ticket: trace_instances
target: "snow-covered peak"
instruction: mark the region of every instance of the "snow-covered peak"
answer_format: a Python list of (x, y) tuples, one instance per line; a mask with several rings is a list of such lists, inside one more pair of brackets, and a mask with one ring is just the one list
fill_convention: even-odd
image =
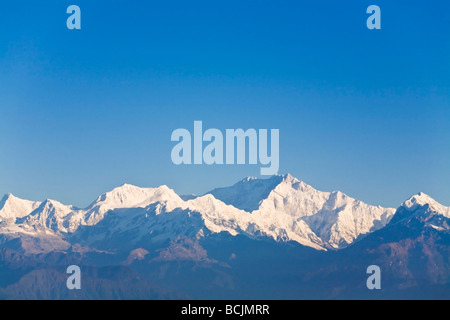
[(420, 192), (407, 200), (401, 205), (405, 207), (405, 208), (412, 209), (413, 209), (417, 206), (421, 206), (435, 202), (437, 202), (432, 198), (424, 193)]
[(430, 209), (436, 213), (443, 215), (448, 218), (450, 218), (450, 207), (447, 207), (439, 203), (427, 194), (421, 192), (415, 195), (409, 199), (405, 201), (401, 206), (409, 211), (414, 211), (418, 208), (428, 205)]
[(181, 200), (177, 194), (171, 189), (165, 185), (155, 188), (141, 188), (133, 185), (125, 184), (110, 191), (104, 194), (98, 198), (96, 202), (94, 202), (93, 206), (100, 204), (113, 208), (122, 208), (143, 207), (153, 202), (172, 200), (177, 201)]
[(126, 205), (130, 203), (136, 203), (136, 201), (141, 201), (147, 194), (146, 190), (142, 188), (132, 185), (128, 184), (124, 184), (100, 196), (100, 201), (106, 202), (107, 201), (111, 203), (115, 203), (119, 205)]
[(288, 174), (281, 175), (283, 181), (287, 183), (291, 183), (292, 184), (300, 182), (300, 180), (299, 180), (291, 175), (291, 174), (288, 173)]
[(283, 176), (277, 176), (280, 180), (268, 194), (266, 198), (261, 201), (259, 208), (260, 211), (264, 211), (276, 215), (287, 215), (298, 218), (305, 216), (312, 215), (318, 212), (323, 206), (330, 196), (329, 192), (318, 191), (307, 184), (289, 175), (285, 175)]
[(40, 205), (37, 209), (37, 210), (33, 211), (32, 214), (45, 210), (50, 211), (48, 210), (53, 210), (59, 214), (59, 215), (64, 216), (74, 210), (74, 208), (70, 205), (65, 205), (55, 200), (49, 199), (48, 199), (43, 202)]
[(14, 220), (17, 218), (21, 218), (29, 214), (38, 207), (39, 207), (41, 203), (22, 199), (18, 198), (11, 194), (6, 194), (0, 202), (0, 221), (10, 220)]
[(141, 188), (127, 183), (100, 196), (92, 205), (88, 207), (87, 212), (86, 223), (89, 225), (95, 224), (102, 219), (107, 211), (114, 209), (130, 208), (145, 207), (156, 202), (164, 202), (171, 208), (180, 207), (184, 201), (171, 189), (165, 185), (155, 188)]
[(278, 185), (283, 181), (283, 176), (279, 175), (275, 175), (267, 179), (260, 179), (252, 177), (246, 178), (242, 180), (230, 187), (218, 188), (207, 193), (227, 204), (246, 211), (251, 212), (258, 209), (262, 201), (268, 197), (268, 196), (273, 190)]
[[(276, 239), (293, 240), (313, 247), (344, 248), (360, 236), (376, 230), (385, 226), (395, 213), (395, 209), (371, 206), (348, 196), (339, 191), (331, 192), (325, 192), (317, 190), (289, 174), (284, 175), (276, 175), (267, 179), (251, 179), (247, 178), (230, 187), (217, 189), (209, 192), (216, 198), (227, 204), (242, 210), (238, 212), (222, 209), (213, 221), (220, 221), (220, 225), (229, 225), (235, 223), (242, 230), (246, 230), (247, 225), (252, 225), (253, 231), (268, 235)], [(212, 201), (212, 198), (200, 199), (204, 200)], [(221, 213), (230, 212), (229, 216)], [(202, 207), (199, 212), (205, 212)]]
[(55, 200), (47, 199), (28, 215), (20, 219), (17, 219), (17, 223), (22, 226), (26, 231), (34, 230), (38, 232), (62, 232), (66, 233), (76, 231), (82, 220), (83, 212), (69, 205), (65, 205)]

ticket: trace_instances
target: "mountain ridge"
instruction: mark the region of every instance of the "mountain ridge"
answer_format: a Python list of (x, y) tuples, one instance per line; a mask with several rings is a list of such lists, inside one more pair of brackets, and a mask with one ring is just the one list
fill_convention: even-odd
[[(247, 178), (230, 187), (220, 188), (220, 191), (183, 199), (168, 187), (142, 188), (125, 184), (101, 195), (87, 208), (81, 209), (51, 200), (28, 202), (8, 195), (0, 205), (12, 218), (0, 221), (0, 273), (0, 298), (39, 298), (52, 299), (71, 298), (64, 286), (67, 276), (54, 277), (55, 271), (62, 272), (70, 265), (77, 264), (82, 269), (85, 298), (111, 298), (110, 291), (117, 298), (128, 299), (134, 297), (148, 299), (151, 292), (157, 293), (173, 292), (199, 299), (259, 299), (422, 298), (447, 298), (450, 278), (450, 227), (449, 209), (422, 192), (406, 200), (396, 209), (368, 205), (339, 191), (321, 192), (288, 174), (267, 179)], [(374, 292), (366, 288), (367, 266), (376, 264), (382, 269), (382, 291)], [(258, 191), (251, 195), (254, 185)]]
[[(229, 187), (217, 188), (203, 195), (183, 200), (176, 192), (165, 185), (154, 188), (141, 188), (127, 183), (99, 196), (91, 205), (84, 209), (80, 209), (51, 200), (40, 202), (34, 202), (17, 198), (12, 195), (6, 195), (0, 203), (0, 219), (8, 222), (0, 222), (0, 233), (42, 233), (58, 235), (64, 238), (76, 234), (81, 227), (84, 233), (91, 231), (96, 234), (96, 226), (103, 222), (98, 228), (121, 231), (131, 228), (141, 239), (136, 240), (155, 237), (155, 230), (162, 232), (170, 241), (181, 235), (200, 237), (210, 233), (226, 232), (234, 236), (240, 234), (253, 238), (268, 237), (278, 242), (294, 241), (317, 250), (334, 250), (343, 249), (367, 235), (384, 227), (391, 221), (398, 209), (369, 205), (346, 195), (339, 191), (327, 192), (319, 191), (289, 174), (273, 176), (267, 179), (248, 177)], [(400, 207), (413, 208), (427, 203), (445, 216), (450, 216), (450, 210), (422, 192), (404, 202)], [(173, 230), (158, 225), (157, 222), (171, 225)], [(114, 237), (114, 232), (106, 232), (105, 237), (110, 238)], [(128, 222), (127, 212), (136, 220)], [(200, 219), (193, 220), (194, 216)]]

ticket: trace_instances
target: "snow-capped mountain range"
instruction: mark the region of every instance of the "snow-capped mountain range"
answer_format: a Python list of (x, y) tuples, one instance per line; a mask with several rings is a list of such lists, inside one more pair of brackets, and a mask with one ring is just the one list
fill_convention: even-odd
[(223, 232), (233, 235), (243, 235), (253, 238), (268, 237), (280, 242), (291, 241), (319, 250), (342, 249), (369, 234), (384, 227), (391, 221), (400, 220), (408, 211), (420, 216), (422, 211), (433, 212), (433, 218), (428, 218), (430, 227), (448, 229), (447, 220), (442, 218), (450, 218), (450, 208), (441, 205), (425, 194), (419, 194), (404, 202), (399, 209), (372, 206), (350, 197), (340, 192), (321, 192), (289, 175), (277, 175), (267, 179), (247, 178), (230, 187), (216, 189), (202, 196), (184, 200), (166, 185), (155, 188), (141, 188), (126, 184), (100, 196), (88, 208), (80, 209), (51, 200), (36, 202), (20, 199), (10, 194), (6, 195), (0, 202), (0, 235), (9, 239), (23, 236), (47, 239), (50, 248), (67, 247), (72, 239), (99, 247), (126, 245), (134, 246), (144, 242), (154, 242), (172, 240), (181, 235), (196, 239)]

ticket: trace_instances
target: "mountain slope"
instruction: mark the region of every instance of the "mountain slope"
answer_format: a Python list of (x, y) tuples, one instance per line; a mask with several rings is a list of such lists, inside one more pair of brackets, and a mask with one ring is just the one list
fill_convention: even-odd
[(450, 295), (449, 287), (450, 283), (450, 227), (449, 208), (438, 203), (430, 197), (422, 193), (411, 197), (401, 205), (390, 222), (382, 229), (375, 232), (341, 252), (340, 264), (344, 265), (367, 266), (373, 264), (380, 266), (383, 277), (383, 282), (389, 290), (399, 290), (409, 298), (435, 297), (438, 291), (442, 297), (442, 290), (446, 291), (446, 297)]
[(22, 218), (17, 220), (17, 224), (22, 225), (25, 229), (30, 230), (44, 231), (47, 230), (52, 231), (56, 233), (60, 232), (65, 233), (75, 232), (82, 222), (84, 216), (84, 212), (71, 206), (64, 205), (57, 201), (53, 200), (46, 200), (37, 208), (28, 215)]
[(213, 195), (215, 198), (220, 200), (229, 205), (231, 205), (239, 209), (250, 212), (258, 209), (262, 200), (266, 199), (274, 188), (282, 182), (284, 176), (276, 175), (268, 179), (262, 180), (257, 178), (251, 177), (246, 178), (230, 187), (218, 188), (206, 193)]
[[(379, 229), (386, 225), (393, 216), (395, 209), (376, 206), (371, 206), (347, 196), (340, 192), (325, 192), (319, 191), (288, 174), (283, 176), (275, 176), (267, 180), (254, 179), (245, 179), (231, 187), (218, 189), (211, 191), (214, 196), (226, 203), (239, 205), (242, 209), (246, 207), (240, 203), (245, 199), (250, 199), (252, 215), (257, 225), (262, 226), (265, 231), (276, 229), (285, 230), (285, 236), (280, 238), (300, 242), (300, 238), (328, 248), (338, 249), (346, 247), (359, 237)], [(257, 191), (253, 193), (254, 185)]]

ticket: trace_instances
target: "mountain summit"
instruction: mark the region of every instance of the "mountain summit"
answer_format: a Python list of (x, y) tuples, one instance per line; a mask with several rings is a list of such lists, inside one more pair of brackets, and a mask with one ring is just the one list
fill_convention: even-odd
[(418, 232), (421, 232), (423, 228), (430, 227), (440, 230), (450, 230), (450, 207), (447, 207), (439, 203), (429, 196), (423, 193), (419, 193), (404, 202), (398, 209), (390, 223), (391, 224), (399, 224), (408, 225), (412, 229), (416, 228)]
[(446, 207), (436, 201), (428, 195), (424, 193), (419, 193), (406, 201), (400, 206), (410, 211), (413, 211), (420, 207), (428, 206), (431, 210), (448, 218), (450, 218), (450, 207)]
[(217, 189), (210, 192), (217, 199), (246, 211), (251, 212), (257, 225), (265, 225), (270, 230), (279, 230), (279, 238), (286, 240), (293, 240), (301, 243), (300, 238), (325, 248), (339, 249), (347, 246), (359, 237), (379, 229), (387, 224), (395, 213), (395, 209), (371, 206), (348, 196), (339, 191), (331, 192), (318, 191), (309, 185), (287, 174), (288, 175), (277, 175), (265, 180), (250, 178), (245, 179), (230, 187)]
[(5, 222), (7, 221), (14, 222), (16, 218), (21, 218), (25, 216), (37, 208), (40, 204), (40, 202), (36, 202), (25, 200), (18, 198), (11, 194), (6, 194), (0, 202), (0, 222)]
[(178, 204), (184, 201), (170, 188), (164, 185), (157, 188), (142, 188), (129, 184), (125, 184), (112, 190), (98, 197), (86, 210), (86, 215), (85, 220), (87, 225), (94, 225), (101, 221), (109, 210), (127, 208), (145, 207), (156, 202), (170, 202)]

